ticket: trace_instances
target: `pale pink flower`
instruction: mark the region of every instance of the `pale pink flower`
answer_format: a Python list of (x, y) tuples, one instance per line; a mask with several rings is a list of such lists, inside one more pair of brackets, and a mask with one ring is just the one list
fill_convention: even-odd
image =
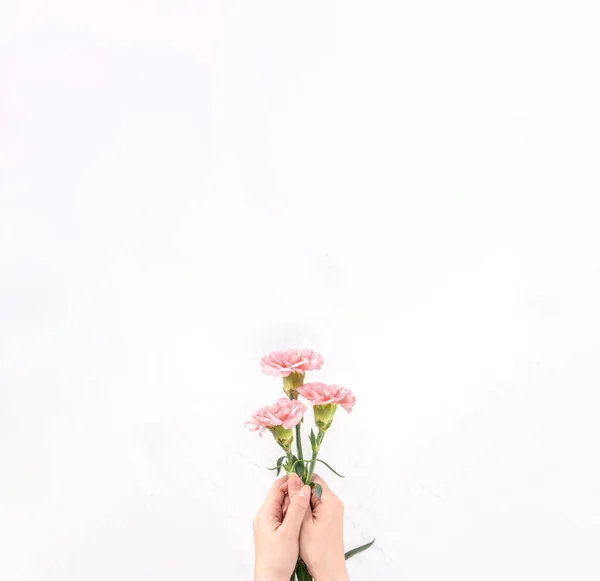
[(261, 369), (265, 374), (277, 377), (286, 377), (295, 372), (303, 374), (306, 371), (317, 370), (321, 368), (323, 364), (323, 359), (322, 355), (310, 349), (283, 349), (271, 353), (262, 357), (261, 362)]
[(287, 398), (280, 398), (271, 406), (265, 406), (254, 413), (250, 421), (245, 422), (245, 427), (251, 431), (259, 431), (260, 437), (265, 430), (281, 426), (286, 429), (291, 429), (301, 421), (302, 417), (306, 410), (306, 406), (297, 400), (291, 400)]
[(298, 394), (308, 400), (310, 404), (314, 406), (319, 405), (329, 405), (327, 404), (339, 405), (344, 408), (347, 412), (351, 412), (356, 400), (354, 395), (351, 390), (345, 388), (335, 384), (329, 385), (317, 382), (312, 383), (308, 383), (298, 387)]

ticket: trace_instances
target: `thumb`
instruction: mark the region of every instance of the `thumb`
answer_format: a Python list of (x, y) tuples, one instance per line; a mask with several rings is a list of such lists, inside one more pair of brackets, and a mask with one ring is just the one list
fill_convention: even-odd
[(294, 536), (298, 536), (304, 517), (309, 506), (311, 494), (310, 486), (306, 485), (302, 485), (302, 481), (296, 476), (296, 480), (290, 477), (289, 492), (290, 504), (287, 511), (282, 527)]
[(287, 485), (287, 492), (290, 497), (290, 499), (296, 495), (302, 489), (303, 483), (296, 473), (290, 473), (288, 476), (287, 483), (283, 483)]

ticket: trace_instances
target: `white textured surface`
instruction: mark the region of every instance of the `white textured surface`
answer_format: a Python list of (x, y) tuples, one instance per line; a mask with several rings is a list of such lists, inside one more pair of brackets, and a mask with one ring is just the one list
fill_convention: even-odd
[(377, 537), (377, 546), (349, 563), (353, 580), (598, 580), (600, 527), (599, 422), (600, 283), (599, 232), (600, 87), (596, 56), (600, 51), (594, 2), (418, 2), (156, 1), (52, 2), (24, 0), (3, 5), (0, 20), (0, 578), (4, 581), (172, 581), (251, 578), (252, 548), (250, 521), (271, 479), (265, 468), (278, 455), (273, 442), (244, 432), (241, 424), (254, 409), (278, 396), (278, 384), (257, 371), (262, 352), (283, 346), (311, 346), (325, 353), (326, 366), (316, 377), (350, 386), (359, 398), (355, 413), (338, 417), (322, 454), (349, 478), (331, 483), (347, 503), (347, 546)]

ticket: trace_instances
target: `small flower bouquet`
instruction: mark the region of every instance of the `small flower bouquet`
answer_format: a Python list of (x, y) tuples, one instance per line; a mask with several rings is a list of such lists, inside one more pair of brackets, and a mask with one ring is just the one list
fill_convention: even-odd
[[(329, 385), (317, 382), (305, 383), (305, 372), (322, 369), (323, 356), (309, 349), (284, 349), (264, 356), (261, 361), (261, 369), (265, 374), (283, 379), (283, 390), (287, 396), (276, 400), (274, 404), (259, 409), (245, 425), (249, 430), (258, 432), (260, 436), (267, 430), (272, 433), (277, 443), (286, 453), (278, 459), (275, 467), (271, 468), (279, 474), (282, 469), (289, 473), (295, 472), (305, 484), (310, 484), (319, 500), (322, 492), (320, 484), (311, 482), (317, 461), (342, 478), (327, 462), (318, 457), (326, 432), (331, 427), (338, 405), (348, 413), (352, 411), (356, 399), (352, 391), (338, 385)], [(302, 443), (302, 426), (307, 405), (298, 400), (299, 396), (306, 400), (313, 408), (315, 428), (311, 428), (309, 436), (311, 447), (311, 458), (305, 458)], [(294, 573), (298, 581), (312, 580), (305, 564), (299, 559)], [(372, 546), (373, 541), (345, 553), (346, 560)], [(293, 446), (295, 440), (295, 452)]]

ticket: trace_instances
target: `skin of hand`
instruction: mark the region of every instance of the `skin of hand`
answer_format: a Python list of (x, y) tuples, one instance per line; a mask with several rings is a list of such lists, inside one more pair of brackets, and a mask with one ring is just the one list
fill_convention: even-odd
[[(287, 484), (287, 476), (282, 477), (273, 484), (263, 505), (254, 519), (253, 523), (255, 546), (255, 566), (254, 581), (289, 581), (296, 565), (299, 553), (299, 536), (301, 527), (310, 502), (310, 486), (304, 486), (298, 477), (294, 475), (298, 480), (299, 484), (293, 480), (294, 485), (287, 495), (281, 488), (283, 484)], [(283, 507), (284, 499), (289, 496), (289, 500), (284, 517)]]
[[(312, 510), (306, 510), (300, 532), (300, 556), (308, 567), (309, 571), (316, 581), (349, 581), (345, 562), (343, 536), (344, 507), (342, 502), (331, 490), (322, 478), (315, 474), (312, 480), (322, 486), (321, 500), (318, 500), (313, 492), (311, 499)], [(281, 484), (281, 489), (288, 492), (293, 502), (294, 496), (302, 485), (300, 478), (291, 478)]]

